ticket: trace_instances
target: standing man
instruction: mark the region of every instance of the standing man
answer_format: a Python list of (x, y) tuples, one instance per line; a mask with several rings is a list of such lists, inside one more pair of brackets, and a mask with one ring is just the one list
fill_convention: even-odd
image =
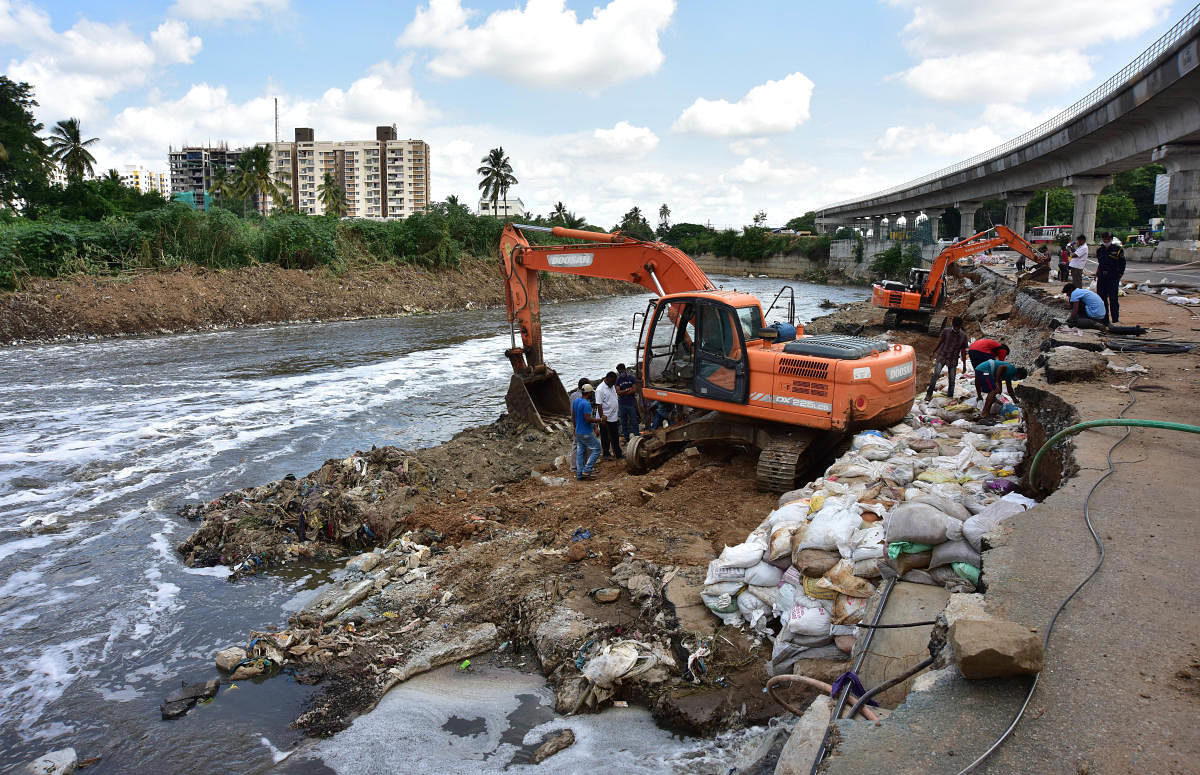
[(599, 417), (595, 415), (589, 398), (594, 394), (594, 387), (585, 381), (580, 388), (581, 395), (573, 401), (572, 408), (575, 430), (575, 446), (576, 454), (575, 467), (577, 480), (591, 479), (596, 462), (601, 452), (601, 445), (595, 434), (595, 424), (599, 422)]
[(1106, 312), (1104, 302), (1098, 294), (1087, 289), (1079, 288), (1072, 284), (1068, 284), (1063, 287), (1062, 292), (1068, 298), (1067, 305), (1070, 311), (1067, 321), (1068, 325), (1077, 325), (1082, 322), (1089, 320), (1105, 328)]
[(637, 379), (622, 363), (617, 365), (617, 377), (615, 385), (617, 391), (621, 441), (622, 445), (626, 444), (630, 437), (640, 434), (640, 420), (637, 403)]
[(596, 392), (597, 408), (600, 419), (600, 432), (604, 459), (623, 459), (623, 454), (619, 437), (619, 398), (615, 388), (617, 377), (616, 372), (611, 371), (606, 374), (603, 382)]
[(1006, 384), (1011, 397), (1014, 392), (1012, 382), (1014, 378), (1020, 380), (1027, 376), (1026, 370), (1003, 360), (992, 359), (981, 364), (975, 368), (977, 384), (982, 383), (983, 390), (988, 394), (982, 410), (984, 417), (989, 416), (1002, 382)]
[(1089, 249), (1084, 235), (1081, 234), (1077, 236), (1075, 244), (1069, 264), (1072, 284), (1079, 288), (1083, 287), (1083, 272), (1089, 252)]
[(935, 363), (928, 387), (926, 397), (927, 402), (931, 399), (939, 376), (943, 368), (948, 368), (948, 394), (950, 398), (954, 398), (956, 369), (960, 358), (965, 373), (967, 362), (967, 347), (969, 338), (963, 327), (963, 321), (961, 317), (954, 317), (950, 328), (943, 328), (935, 352)]
[(1069, 263), (1071, 254), (1068, 243), (1061, 247), (1059, 253), (1059, 281), (1066, 283), (1069, 279)]
[(1107, 231), (1102, 234), (1102, 244), (1097, 250), (1097, 291), (1106, 308), (1108, 322), (1115, 324), (1119, 321), (1119, 299), (1120, 281), (1127, 266), (1122, 246), (1114, 242), (1112, 233)]
[[(974, 369), (986, 361), (993, 359), (1003, 360), (1007, 358), (1010, 351), (1006, 344), (990, 338), (981, 338), (972, 343), (968, 348), (967, 355)], [(975, 383), (978, 399), (982, 400), (983, 394), (979, 373), (975, 372)]]
[[(569, 405), (573, 407), (576, 399), (583, 396), (582, 389), (584, 385), (588, 383), (586, 378), (580, 378), (577, 384), (577, 388), (568, 394)], [(576, 461), (579, 451), (577, 443), (573, 438), (573, 443), (569, 461), (570, 469), (573, 473), (577, 472)]]

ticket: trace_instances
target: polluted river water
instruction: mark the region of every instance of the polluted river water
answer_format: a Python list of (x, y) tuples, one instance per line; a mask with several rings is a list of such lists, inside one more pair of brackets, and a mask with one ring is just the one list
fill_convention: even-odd
[[(90, 772), (261, 772), (303, 741), (289, 726), (312, 691), (285, 676), (243, 684), (175, 721), (161, 721), (158, 705), (178, 684), (219, 677), (211, 658), (217, 649), (244, 640), (248, 630), (283, 621), (311, 598), (330, 569), (295, 567), (229, 583), (228, 569), (183, 567), (173, 547), (196, 527), (175, 513), (180, 504), (206, 501), (225, 492), (316, 469), (324, 460), (382, 443), (417, 449), (443, 442), (463, 428), (491, 422), (502, 412), (510, 368), (502, 354), (510, 335), (501, 309), (399, 318), (261, 327), (154, 337), (17, 346), (0, 349), (0, 599), (5, 629), (0, 651), (0, 762), (10, 765), (70, 745), (83, 757), (101, 756)], [(569, 382), (633, 361), (637, 335), (631, 323), (648, 298), (637, 295), (550, 305), (543, 309), (546, 359)], [(799, 321), (819, 316), (821, 299), (842, 303), (866, 298), (866, 290), (794, 283)], [(720, 286), (750, 291), (769, 303), (784, 281), (753, 278), (713, 278)], [(489, 698), (497, 714), (539, 676), (509, 675), (515, 689)], [(645, 737), (665, 763), (681, 743), (662, 733)], [(631, 708), (630, 726), (652, 723)], [(591, 739), (603, 739), (605, 725), (596, 725)]]

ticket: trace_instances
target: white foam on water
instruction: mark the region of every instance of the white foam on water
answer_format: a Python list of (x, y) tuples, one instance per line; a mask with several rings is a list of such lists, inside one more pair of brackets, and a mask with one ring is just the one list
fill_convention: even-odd
[(94, 676), (97, 672), (83, 668), (86, 662), (82, 657), (89, 645), (97, 641), (102, 636), (94, 635), (46, 645), (32, 657), (16, 663), (5, 660), (0, 666), (4, 679), (0, 684), (0, 699), (5, 704), (18, 709), (18, 724), (20, 729), (29, 731), (36, 723), (46, 706), (58, 699), (72, 683), (80, 679)]
[(290, 756), (295, 750), (285, 752), (273, 745), (267, 737), (264, 735), (259, 737), (259, 741), (268, 749), (272, 758), (272, 762), (277, 764)]
[[(684, 739), (658, 728), (647, 710), (640, 708), (609, 708), (599, 714), (555, 718), (530, 729), (522, 738), (522, 746), (534, 747), (546, 732), (570, 727), (577, 741), (543, 765), (513, 764), (518, 747), (501, 739), (512, 723), (508, 717), (521, 706), (521, 696), (533, 696), (544, 709), (553, 708), (554, 696), (540, 676), (486, 666), (464, 675), (449, 667), (419, 676), (391, 690), (373, 711), (355, 720), (349, 729), (295, 753), (296, 758), (318, 760), (340, 775), (393, 772), (435, 772), (446, 775), (499, 775), (503, 773), (546, 772), (593, 775), (598, 771), (637, 775), (726, 771), (741, 748), (740, 739), (733, 735), (715, 739)], [(453, 719), (468, 723), (470, 733), (447, 731)]]

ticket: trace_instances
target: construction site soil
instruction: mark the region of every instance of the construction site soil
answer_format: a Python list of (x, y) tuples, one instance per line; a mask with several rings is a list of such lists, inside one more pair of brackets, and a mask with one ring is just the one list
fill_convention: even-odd
[[(347, 570), (335, 573), (338, 584), (287, 622), (268, 622), (234, 650), (253, 672), (293, 667), (299, 680), (324, 687), (295, 724), (312, 735), (324, 735), (345, 728), (355, 716), (372, 708), (391, 686), (423, 671), (485, 653), (533, 657), (557, 693), (557, 708), (565, 713), (598, 707), (609, 698), (644, 703), (664, 726), (687, 734), (704, 734), (765, 720), (782, 712), (763, 691), (772, 644), (734, 627), (723, 627), (699, 600), (706, 566), (727, 545), (737, 544), (775, 507), (778, 496), (755, 489), (754, 457), (737, 449), (688, 450), (646, 475), (630, 475), (620, 461), (600, 463), (594, 480), (577, 481), (566, 468), (572, 440), (565, 432), (540, 433), (505, 416), (491, 425), (465, 430), (443, 445), (410, 452), (388, 446), (329, 461), (315, 473), (229, 494), (188, 513), (203, 522), (178, 548), (189, 565), (231, 564), (238, 574), (265, 572), (283, 562), (313, 563), (351, 557)], [(601, 692), (579, 670), (600, 644), (627, 641), (654, 668)], [(882, 332), (882, 313), (865, 302), (848, 305), (808, 325), (809, 331)], [(1045, 334), (992, 315), (982, 332), (1013, 342), (1016, 362), (1031, 363)], [(981, 294), (990, 294), (992, 311), (1007, 302), (973, 278), (951, 277), (944, 315), (960, 314)], [(892, 341), (912, 344), (918, 352), (918, 374), (927, 374), (934, 340), (924, 331), (901, 329), (887, 334)], [(845, 670), (842, 660), (806, 660), (805, 674), (829, 682)], [(816, 694), (792, 695), (802, 707)], [(693, 656), (708, 648), (700, 670)]]
[[(284, 269), (273, 264), (226, 270), (211, 270), (189, 264), (173, 271), (128, 272), (115, 276), (72, 275), (61, 278), (29, 278), (19, 290), (0, 293), (0, 343), (65, 338), (154, 334), (261, 324), (394, 316), (427, 312), (503, 306), (505, 289), (495, 260), (470, 258), (454, 268), (425, 269), (405, 264), (369, 264), (338, 273), (327, 269)], [(561, 301), (629, 293), (634, 287), (620, 282), (555, 274), (544, 277), (540, 292), (544, 301)]]

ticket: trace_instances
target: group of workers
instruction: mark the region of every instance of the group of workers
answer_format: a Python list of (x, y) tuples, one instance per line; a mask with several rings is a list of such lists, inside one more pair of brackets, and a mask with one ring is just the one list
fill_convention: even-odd
[(943, 368), (948, 371), (948, 396), (954, 399), (956, 370), (960, 359), (965, 373), (969, 359), (974, 373), (977, 400), (984, 400), (982, 411), (984, 417), (989, 417), (1002, 384), (1006, 386), (1011, 397), (1013, 390), (1012, 379), (1024, 379), (1027, 375), (1027, 370), (1006, 361), (1010, 351), (1008, 344), (989, 338), (982, 338), (971, 341), (963, 326), (963, 318), (954, 316), (951, 326), (943, 328), (934, 353), (934, 366), (927, 390), (926, 401), (930, 401)]
[[(1082, 321), (1092, 321), (1086, 325), (1106, 326), (1119, 323), (1119, 305), (1120, 281), (1126, 269), (1126, 261), (1122, 246), (1114, 240), (1111, 232), (1103, 232), (1101, 245), (1097, 250), (1096, 292), (1084, 287), (1083, 272), (1089, 249), (1084, 235), (1079, 235), (1074, 243), (1063, 248), (1060, 257), (1060, 281), (1067, 282), (1063, 289), (1070, 312), (1067, 323), (1074, 326)], [(1071, 279), (1067, 283), (1068, 271)]]
[[(576, 390), (569, 395), (574, 426), (575, 442), (571, 466), (578, 479), (592, 479), (595, 466), (601, 457), (607, 460), (624, 459), (623, 447), (631, 437), (640, 434), (641, 423), (637, 377), (623, 364), (618, 364), (615, 371), (609, 371), (597, 388), (585, 378), (580, 379)], [(658, 420), (656, 408), (656, 425)]]

